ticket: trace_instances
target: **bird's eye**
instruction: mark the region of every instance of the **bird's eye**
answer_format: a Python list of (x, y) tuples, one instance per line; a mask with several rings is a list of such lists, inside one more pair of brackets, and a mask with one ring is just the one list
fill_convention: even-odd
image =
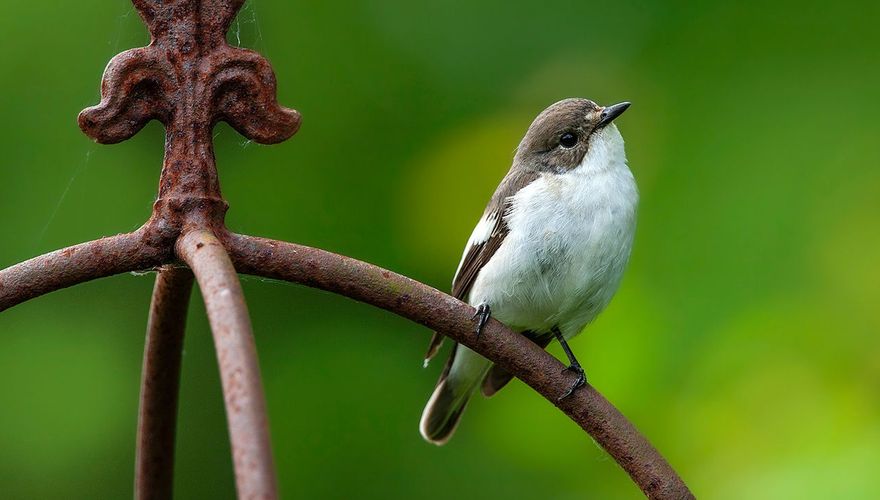
[(562, 134), (559, 141), (561, 146), (565, 148), (572, 148), (577, 144), (578, 138), (576, 134), (569, 132), (565, 132), (567, 133)]

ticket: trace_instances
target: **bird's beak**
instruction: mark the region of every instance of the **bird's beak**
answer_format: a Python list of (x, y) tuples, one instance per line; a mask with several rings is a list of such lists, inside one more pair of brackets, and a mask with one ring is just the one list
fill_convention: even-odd
[(616, 118), (629, 108), (631, 104), (630, 102), (623, 102), (605, 107), (601, 113), (597, 129), (603, 127), (611, 123)]

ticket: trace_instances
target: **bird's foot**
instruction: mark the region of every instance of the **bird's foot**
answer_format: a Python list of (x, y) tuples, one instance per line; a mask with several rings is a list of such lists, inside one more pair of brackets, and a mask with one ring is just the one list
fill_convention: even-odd
[(484, 327), (490, 318), (491, 314), (490, 306), (485, 303), (481, 303), (477, 308), (475, 313), (471, 319), (477, 319), (476, 334), (478, 339)]
[(585, 373), (582, 367), (578, 363), (574, 363), (569, 366), (563, 369), (562, 372), (572, 371), (577, 374), (577, 378), (565, 394), (558, 398), (559, 401), (563, 400), (572, 395), (577, 389), (586, 384), (586, 378)]

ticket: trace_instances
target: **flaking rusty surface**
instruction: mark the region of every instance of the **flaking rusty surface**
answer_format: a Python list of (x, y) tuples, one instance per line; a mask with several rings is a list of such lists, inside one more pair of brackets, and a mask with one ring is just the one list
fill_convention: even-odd
[[(149, 28), (151, 43), (147, 46), (126, 51), (113, 58), (106, 68), (102, 84), (100, 105), (84, 110), (79, 117), (80, 128), (99, 143), (112, 144), (131, 138), (151, 120), (159, 120), (166, 128), (165, 156), (160, 183), (156, 215), (175, 226), (191, 223), (194, 216), (206, 218), (213, 224), (222, 224), (222, 210), (199, 213), (197, 204), (182, 201), (204, 199), (208, 204), (223, 205), (214, 157), (211, 132), (216, 122), (225, 121), (248, 139), (265, 144), (278, 143), (290, 137), (298, 130), (301, 120), (298, 112), (280, 106), (276, 100), (276, 79), (270, 64), (255, 51), (228, 46), (224, 35), (245, 0), (133, 0), (134, 5)], [(182, 204), (186, 205), (181, 210), (169, 211), (164, 209)]]

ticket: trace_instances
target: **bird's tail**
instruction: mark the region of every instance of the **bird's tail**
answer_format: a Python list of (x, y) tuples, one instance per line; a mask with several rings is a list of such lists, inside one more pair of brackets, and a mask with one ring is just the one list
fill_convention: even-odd
[(462, 345), (456, 344), (452, 352), (449, 362), (423, 412), (420, 423), (420, 432), (425, 440), (436, 445), (443, 445), (450, 439), (471, 396), (483, 379), (491, 366), (491, 362)]

